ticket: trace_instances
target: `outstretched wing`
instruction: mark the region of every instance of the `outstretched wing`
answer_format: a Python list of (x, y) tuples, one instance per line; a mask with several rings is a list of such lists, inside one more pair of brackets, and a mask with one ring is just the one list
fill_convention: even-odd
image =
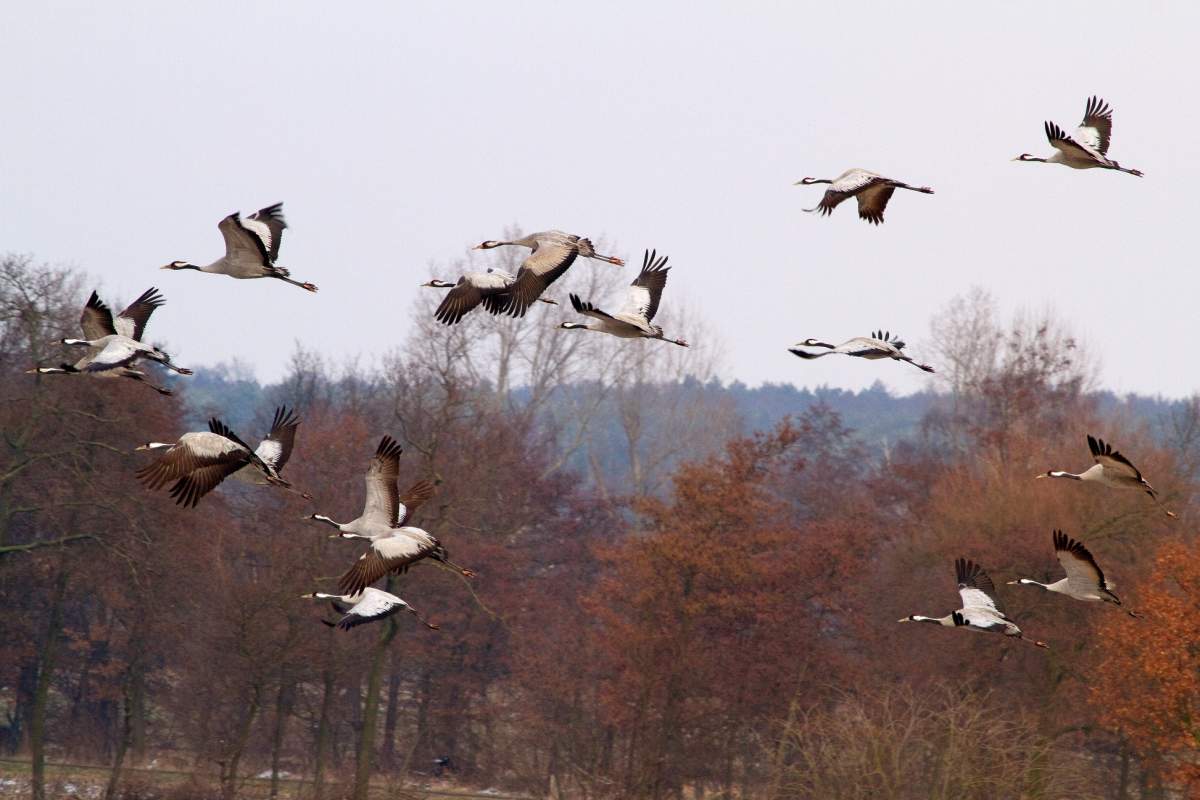
[(141, 352), (124, 339), (113, 339), (97, 351), (89, 351), (90, 355), (86, 360), (86, 366), (82, 367), (82, 371), (89, 373), (100, 373), (131, 366), (139, 359)]
[(402, 452), (402, 447), (389, 436), (384, 436), (380, 442), (370, 464), (365, 477), (366, 496), (363, 515), (375, 524), (391, 526), (398, 517), (399, 496), (397, 484), (399, 469), (399, 458)]
[(1044, 126), (1047, 137), (1051, 145), (1068, 156), (1102, 162), (1104, 161), (1104, 157), (1094, 150), (1070, 137), (1069, 135), (1053, 122), (1045, 121)]
[(89, 340), (96, 340), (108, 335), (116, 335), (116, 331), (110, 309), (99, 298), (97, 292), (93, 290), (81, 314), (80, 323), (85, 337)]
[(569, 294), (570, 300), (575, 311), (581, 314), (602, 320), (616, 320), (612, 315), (596, 307), (589, 302), (583, 301), (576, 294)]
[(511, 299), (508, 305), (507, 312), (510, 316), (521, 317), (546, 289), (550, 285), (568, 270), (578, 255), (577, 244), (565, 240), (539, 240), (531, 255), (523, 262), (509, 291)]
[(898, 352), (890, 343), (878, 337), (856, 337), (837, 346), (831, 352), (857, 357), (889, 357)]
[(412, 563), (424, 557), (436, 548), (436, 542), (415, 537), (402, 530), (398, 529), (393, 535), (373, 541), (369, 549), (359, 559), (339, 580), (338, 589), (344, 594), (353, 594), (362, 591), (391, 572), (402, 572)]
[(1096, 463), (1101, 464), (1104, 468), (1123, 473), (1141, 482), (1142, 476), (1139, 470), (1123, 455), (1119, 452), (1114, 450), (1110, 444), (1102, 440), (1093, 437), (1089, 434), (1087, 438), (1090, 451)]
[(956, 626), (969, 626), (975, 629), (986, 631), (1004, 631), (1008, 627), (1002, 617), (993, 609), (978, 607), (966, 607), (961, 610), (952, 613), (952, 618)]
[(670, 268), (666, 266), (667, 256), (656, 258), (656, 251), (646, 250), (641, 271), (630, 286), (627, 302), (620, 313), (623, 316), (633, 316), (640, 317), (648, 323), (653, 319), (658, 309), (662, 293), (665, 286)]
[(823, 196), (821, 202), (815, 207), (806, 211), (816, 211), (823, 215), (831, 214), (835, 207), (846, 199), (857, 194), (873, 184), (884, 180), (881, 176), (862, 169), (852, 169), (845, 172), (834, 180)]
[(231, 261), (259, 265), (265, 269), (269, 264), (269, 252), (262, 238), (245, 226), (237, 211), (222, 220), (218, 225), (226, 244), (226, 258)]
[(356, 626), (385, 618), (397, 612), (406, 605), (405, 601), (386, 592), (375, 590), (366, 590), (362, 599), (347, 611), (345, 615), (338, 621), (336, 628), (343, 630), (348, 630)]
[(1062, 530), (1053, 530), (1053, 541), (1057, 558), (1067, 575), (1068, 582), (1083, 590), (1093, 590), (1106, 588), (1106, 582), (1102, 571), (1089, 550), (1080, 542), (1069, 537)]
[(995, 588), (993, 582), (981, 566), (965, 558), (960, 558), (955, 561), (956, 574), (959, 592), (962, 599), (964, 612), (974, 608), (989, 610), (998, 614), (999, 610), (995, 598)]
[[(245, 465), (248, 459), (248, 448), (218, 430), (211, 432), (188, 433), (156, 460), (137, 471), (134, 475), (151, 490), (156, 490), (171, 481), (175, 482), (170, 491), (170, 496), (185, 507), (191, 507), (227, 477)], [(219, 420), (212, 419), (209, 426), (227, 430)]]
[(877, 226), (883, 222), (883, 214), (890, 199), (894, 192), (895, 188), (888, 184), (877, 180), (857, 194), (859, 217)]
[(282, 203), (277, 203), (254, 212), (242, 222), (243, 226), (258, 238), (269, 262), (273, 264), (277, 259), (281, 243), (283, 230), (287, 227), (282, 211)]
[(897, 350), (902, 350), (907, 344), (898, 335), (894, 336), (888, 331), (877, 330), (871, 333), (871, 337), (885, 343), (889, 344)]
[(450, 325), (458, 323), (464, 316), (478, 306), (484, 300), (484, 295), (478, 286), (471, 282), (467, 276), (463, 276), (447, 294), (434, 312), (435, 319), (443, 324)]
[(1088, 101), (1082, 122), (1075, 132), (1075, 138), (1079, 141), (1102, 155), (1106, 155), (1109, 148), (1112, 125), (1112, 110), (1105, 101), (1094, 95)]
[(289, 459), (293, 448), (296, 431), (300, 421), (296, 413), (283, 405), (276, 409), (271, 429), (267, 436), (261, 442), (254, 452), (262, 461), (269, 465), (277, 472), (282, 469)]
[(432, 497), (435, 491), (435, 485), (432, 481), (423, 479), (410, 486), (399, 499), (398, 516), (395, 523), (395, 527), (402, 527), (407, 524), (413, 513)]
[(164, 304), (165, 300), (155, 287), (151, 287), (119, 314), (114, 321), (116, 332), (121, 335), (138, 341), (142, 340), (145, 327), (154, 310)]

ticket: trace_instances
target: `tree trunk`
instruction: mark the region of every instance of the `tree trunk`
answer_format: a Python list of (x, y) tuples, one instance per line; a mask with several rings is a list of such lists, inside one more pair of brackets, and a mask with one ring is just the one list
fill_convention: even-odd
[[(409, 748), (404, 769), (405, 774), (410, 768), (412, 759), (420, 745), (429, 741), (429, 711), (432, 700), (432, 673), (429, 669), (422, 673), (420, 684), (420, 698), (418, 702), (416, 726), (416, 730)], [(426, 750), (430, 749), (426, 744)]]
[(331, 656), (323, 672), (323, 691), (315, 744), (314, 787), (314, 800), (323, 800), (326, 763), (329, 748), (331, 711), (336, 689), (334, 669)]
[(261, 686), (255, 685), (253, 689), (251, 699), (238, 731), (232, 747), (225, 755), (225, 759), (221, 764), (221, 800), (234, 800), (236, 796), (238, 771), (241, 758), (243, 754), (251, 732), (253, 723), (260, 708), (261, 696)]
[(395, 766), (395, 739), (398, 716), (398, 698), (401, 676), (399, 668), (393, 668), (389, 676), (386, 711), (384, 725), (384, 739), (381, 746), (380, 755), (380, 765), (389, 771), (393, 771)]
[(1126, 744), (1122, 742), (1120, 753), (1120, 765), (1119, 780), (1116, 800), (1129, 800), (1130, 756), (1130, 752)]
[(104, 800), (114, 800), (120, 782), (120, 778), (124, 760), (132, 738), (132, 719), (133, 711), (131, 696), (132, 681), (127, 685), (123, 703), (123, 723), (116, 747), (110, 777), (104, 793)]
[(362, 726), (360, 732), (356, 760), (355, 778), (352, 800), (367, 800), (373, 761), (382, 677), (388, 646), (398, 633), (398, 626), (394, 616), (386, 621), (383, 632), (375, 646), (372, 656), (366, 691), (363, 703)]
[(128, 727), (128, 747), (132, 752), (134, 763), (140, 763), (144, 760), (146, 739), (145, 666), (144, 640), (141, 635), (141, 622), (132, 639), (131, 644), (131, 661), (128, 669), (126, 699), (126, 723)]
[(29, 731), (32, 763), (32, 800), (45, 800), (45, 713), (56, 660), (62, 622), (62, 608), (68, 577), (65, 565), (60, 562), (48, 616), (47, 630), (39, 660), (36, 686), (33, 700)]
[(281, 667), (279, 678), (279, 685), (276, 699), (274, 728), (272, 737), (271, 756), (270, 800), (276, 800), (279, 794), (279, 778), (281, 754), (288, 716), (290, 712), (290, 688), (285, 670)]

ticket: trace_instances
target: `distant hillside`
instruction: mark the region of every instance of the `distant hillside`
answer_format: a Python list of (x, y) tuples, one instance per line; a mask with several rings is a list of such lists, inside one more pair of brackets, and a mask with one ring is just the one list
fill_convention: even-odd
[[(793, 385), (769, 383), (757, 387), (714, 381), (702, 385), (692, 382), (670, 387), (656, 387), (644, 404), (644, 428), (666, 427), (664, 420), (674, 404), (687, 403), (720, 410), (726, 435), (770, 429), (787, 415), (798, 417), (820, 403), (833, 410), (872, 455), (917, 433), (923, 418), (939, 400), (939, 395), (930, 391), (902, 396), (892, 395), (881, 382), (858, 392), (831, 387), (799, 388)], [(262, 385), (243, 369), (220, 364), (196, 371), (196, 376), (181, 382), (193, 425), (201, 426), (210, 415), (217, 414), (247, 436), (259, 436), (255, 421), (268, 417), (275, 402), (304, 406), (301, 398), (294, 397), (294, 382)], [(589, 426), (587, 447), (571, 456), (569, 464), (583, 475), (596, 468), (615, 477), (624, 473), (629, 460), (619, 407), (614, 399), (599, 405)], [(1145, 425), (1158, 438), (1169, 438), (1171, 414), (1187, 401), (1104, 392), (1096, 394), (1097, 405), (1106, 413), (1118, 412), (1134, 424)], [(562, 388), (548, 412), (564, 441), (575, 436), (572, 409), (584, 406), (593, 386), (581, 385)], [(719, 445), (721, 431), (716, 438), (687, 434), (693, 438), (662, 466), (672, 465), (681, 458), (699, 456)], [(338, 383), (326, 383), (315, 390), (307, 385), (305, 395), (337, 399), (341, 390)], [(516, 390), (513, 399), (519, 403), (525, 399), (521, 390)]]

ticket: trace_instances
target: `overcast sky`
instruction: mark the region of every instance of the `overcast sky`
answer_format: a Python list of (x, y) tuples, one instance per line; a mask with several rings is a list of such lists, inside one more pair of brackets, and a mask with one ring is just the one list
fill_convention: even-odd
[[(664, 304), (685, 302), (707, 318), (724, 341), (727, 378), (860, 388), (879, 378), (898, 392), (918, 390), (926, 377), (905, 365), (834, 358), (802, 363), (785, 348), (808, 336), (838, 341), (882, 326), (903, 334), (919, 358), (931, 315), (974, 284), (990, 289), (1005, 312), (1052, 306), (1103, 361), (1102, 382), (1112, 389), (1181, 395), (1197, 389), (1193, 354), (1183, 341), (1196, 327), (1200, 280), (1194, 245), (1200, 166), (1196, 3), (395, 3), (89, 3), (8, 3), (0, 27), (0, 249), (86, 269), (109, 297), (127, 300), (154, 283), (170, 300), (150, 328), (182, 364), (209, 364), (239, 356), (267, 380), (278, 378), (297, 341), (331, 355), (378, 355), (407, 335), (412, 298), (433, 263), (447, 263), (512, 224), (606, 238), (631, 263), (646, 246), (669, 254), (675, 268)], [(174, 258), (205, 264), (222, 254), (219, 219), (282, 200), (289, 223), (279, 262), (322, 289), (316, 296), (277, 282), (157, 271)], [(1147, 177), (1010, 161), (1023, 151), (1048, 156), (1043, 119), (1073, 131), (1094, 92), (1116, 109), (1110, 156)], [(826, 219), (800, 211), (817, 203), (822, 187), (792, 187), (801, 176), (832, 177), (854, 165), (937, 190), (934, 196), (898, 193), (878, 229), (858, 219), (852, 201)], [(549, 325), (570, 317), (559, 309), (538, 312)]]

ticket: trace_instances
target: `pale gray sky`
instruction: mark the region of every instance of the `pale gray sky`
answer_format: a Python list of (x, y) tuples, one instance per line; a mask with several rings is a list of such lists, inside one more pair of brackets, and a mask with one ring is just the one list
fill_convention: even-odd
[[(808, 335), (839, 341), (881, 326), (904, 334), (919, 357), (931, 314), (974, 284), (988, 288), (1006, 311), (1050, 305), (1082, 334), (1103, 362), (1102, 383), (1117, 390), (1189, 394), (1197, 384), (1181, 341), (1195, 326), (1200, 277), (1192, 244), (1199, 167), (1196, 56), (1200, 6), (1193, 3), (395, 3), (9, 3), (0, 26), (0, 249), (82, 267), (97, 277), (106, 296), (127, 299), (154, 283), (170, 300), (150, 329), (184, 365), (212, 363), (241, 354), (265, 380), (277, 378), (296, 341), (336, 356), (379, 354), (404, 339), (411, 301), (431, 262), (449, 262), (511, 223), (605, 237), (632, 263), (646, 246), (668, 253), (675, 268), (666, 300), (695, 306), (724, 338), (728, 378), (863, 387), (879, 377), (899, 392), (920, 388), (925, 376), (905, 366), (834, 359), (802, 363), (785, 349)], [(279, 262), (322, 288), (316, 296), (283, 284), (156, 270), (174, 258), (206, 263), (221, 255), (220, 218), (282, 200), (290, 226)], [(1111, 156), (1148, 177), (1009, 161), (1021, 152), (1049, 155), (1043, 119), (1073, 130), (1093, 92), (1116, 109)], [(936, 189), (936, 195), (897, 194), (879, 229), (860, 221), (851, 202), (825, 220), (800, 211), (815, 204), (822, 187), (792, 187), (802, 176), (833, 177), (853, 165)], [(550, 308), (545, 324), (572, 317)]]

